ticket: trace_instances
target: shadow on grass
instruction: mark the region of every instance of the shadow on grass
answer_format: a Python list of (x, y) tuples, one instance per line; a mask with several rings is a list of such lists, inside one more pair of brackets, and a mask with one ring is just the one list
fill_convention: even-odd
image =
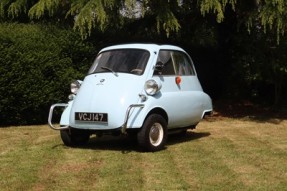
[(185, 134), (179, 133), (169, 135), (167, 145), (171, 145), (187, 142), (203, 138), (211, 135), (210, 134), (209, 132), (199, 132), (187, 131)]
[[(140, 147), (139, 147), (137, 142), (136, 137), (124, 136), (125, 135), (121, 136), (106, 136), (100, 137), (92, 136), (89, 141), (87, 145), (76, 147), (77, 148), (85, 149), (98, 150), (103, 150), (120, 151), (124, 154), (126, 154), (130, 152), (143, 152)], [(211, 134), (209, 133), (201, 133), (189, 132), (189, 131), (185, 134), (180, 134), (178, 133), (169, 135), (168, 138), (167, 145), (166, 149), (168, 149), (168, 146), (195, 140), (198, 139), (209, 136)]]

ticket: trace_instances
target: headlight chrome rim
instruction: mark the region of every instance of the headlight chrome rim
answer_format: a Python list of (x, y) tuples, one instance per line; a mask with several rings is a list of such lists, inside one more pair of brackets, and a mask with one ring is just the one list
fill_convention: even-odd
[(161, 86), (158, 82), (152, 79), (147, 81), (146, 82), (144, 86), (144, 88), (147, 94), (150, 95), (155, 95), (160, 90)]
[(71, 90), (71, 94), (72, 93), (76, 95), (78, 92), (81, 85), (81, 83), (77, 80), (76, 80), (72, 82), (70, 86)]

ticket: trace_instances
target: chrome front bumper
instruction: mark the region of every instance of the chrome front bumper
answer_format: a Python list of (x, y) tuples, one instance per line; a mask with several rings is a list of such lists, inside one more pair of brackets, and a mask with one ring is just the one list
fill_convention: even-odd
[[(65, 108), (69, 105), (66, 103), (59, 103), (52, 105), (50, 108), (48, 119), (48, 123), (51, 129), (52, 128), (54, 130), (60, 130), (67, 129), (69, 128), (68, 124), (67, 126), (63, 126), (55, 127), (52, 122), (53, 114), (55, 107), (63, 107)], [(134, 108), (138, 107), (139, 108), (143, 108), (144, 106), (144, 104), (131, 104), (127, 109), (123, 125), (120, 128), (122, 133), (126, 133), (127, 126), (130, 115), (131, 109)]]

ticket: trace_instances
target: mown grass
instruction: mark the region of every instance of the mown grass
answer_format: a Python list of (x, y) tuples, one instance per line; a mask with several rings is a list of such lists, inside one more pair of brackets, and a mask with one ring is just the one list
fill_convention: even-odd
[(201, 122), (196, 130), (190, 131), (184, 136), (170, 135), (166, 150), (154, 153), (142, 153), (134, 141), (124, 137), (104, 137), (100, 138), (92, 137), (88, 145), (81, 148), (70, 148), (63, 145), (57, 132), (50, 129), (46, 125), (2, 128), (0, 130), (0, 190), (287, 190), (287, 120), (257, 121), (238, 119), (225, 118), (218, 120), (213, 119)]

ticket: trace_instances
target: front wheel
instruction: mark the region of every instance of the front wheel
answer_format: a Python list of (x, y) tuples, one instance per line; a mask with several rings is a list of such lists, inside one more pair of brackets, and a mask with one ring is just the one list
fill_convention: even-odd
[(60, 130), (60, 135), (63, 142), (66, 146), (78, 146), (86, 144), (89, 140), (90, 136), (90, 134), (84, 130), (80, 130), (72, 128), (70, 128), (68, 129)]
[(163, 149), (166, 143), (167, 139), (167, 123), (165, 119), (160, 115), (156, 114), (151, 114), (153, 115), (148, 116), (143, 125), (141, 129), (138, 133), (137, 136), (139, 145), (147, 151), (152, 151), (150, 152), (158, 151)]

